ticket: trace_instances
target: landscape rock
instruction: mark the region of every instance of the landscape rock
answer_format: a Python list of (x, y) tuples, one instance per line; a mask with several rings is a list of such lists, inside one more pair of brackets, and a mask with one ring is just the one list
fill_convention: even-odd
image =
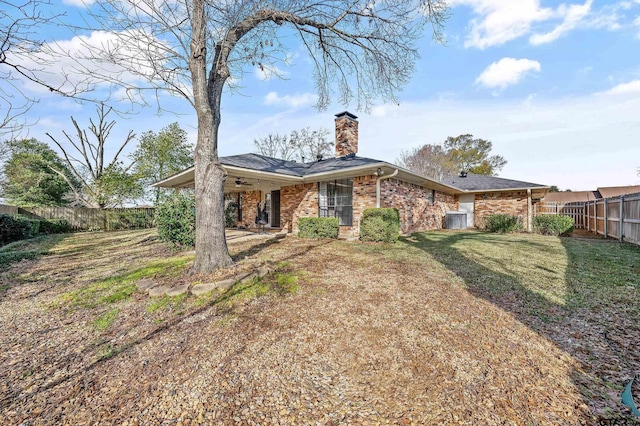
[(172, 288), (169, 286), (159, 286), (151, 288), (150, 288), (148, 292), (150, 297), (160, 297), (167, 293), (166, 292), (170, 290)]
[(172, 297), (174, 297), (183, 294), (187, 292), (189, 287), (189, 283), (181, 285), (172, 287), (170, 289), (166, 291), (166, 295)]
[(241, 283), (246, 284), (259, 275), (255, 272), (252, 272), (247, 275), (243, 277), (240, 281)]
[(149, 278), (146, 278), (139, 280), (136, 284), (137, 289), (140, 291), (145, 291), (153, 287), (157, 284), (153, 279)]
[(223, 280), (222, 280), (215, 283), (216, 287), (217, 288), (221, 289), (226, 290), (232, 287), (237, 281), (235, 278), (231, 278)]
[(271, 270), (268, 266), (264, 265), (266, 266), (261, 266), (256, 272), (258, 277), (262, 278), (271, 272)]

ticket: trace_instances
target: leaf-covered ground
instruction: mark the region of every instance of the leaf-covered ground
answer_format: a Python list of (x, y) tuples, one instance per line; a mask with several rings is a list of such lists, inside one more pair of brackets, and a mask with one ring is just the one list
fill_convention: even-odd
[[(172, 252), (150, 231), (73, 234), (55, 241), (36, 242), (47, 246), (40, 258), (21, 260), (0, 272), (0, 424), (416, 424), (522, 425), (575, 424), (640, 424), (619, 401), (622, 388), (640, 369), (640, 248), (611, 241), (470, 232), (441, 232), (418, 234), (391, 245), (336, 241), (241, 239), (229, 242), (239, 270), (268, 262), (277, 267), (271, 275), (219, 294), (153, 299), (136, 290), (135, 281), (150, 277), (162, 283), (204, 282), (224, 276), (224, 271), (210, 277), (188, 276), (193, 254)], [(640, 403), (640, 388), (634, 387), (634, 397)]]

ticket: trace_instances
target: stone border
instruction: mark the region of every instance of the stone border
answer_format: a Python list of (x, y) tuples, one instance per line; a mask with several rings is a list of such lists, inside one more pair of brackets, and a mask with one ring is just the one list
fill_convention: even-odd
[(214, 282), (191, 285), (192, 284), (184, 284), (176, 286), (164, 285), (160, 285), (150, 278), (146, 278), (139, 280), (136, 284), (137, 289), (146, 293), (151, 297), (160, 297), (165, 296), (174, 297), (186, 293), (190, 293), (196, 296), (202, 295), (214, 290), (221, 290), (226, 291), (238, 283), (247, 283), (255, 278), (261, 278), (271, 273), (275, 268), (266, 264), (257, 268), (250, 272), (237, 275), (233, 277)]

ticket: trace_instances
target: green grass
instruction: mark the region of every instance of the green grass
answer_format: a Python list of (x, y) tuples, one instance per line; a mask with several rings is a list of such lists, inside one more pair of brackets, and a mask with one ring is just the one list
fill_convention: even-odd
[(51, 249), (64, 239), (66, 235), (57, 234), (53, 235), (44, 235), (26, 240), (16, 241), (0, 247), (0, 269), (8, 267), (13, 263), (18, 262), (24, 259), (36, 259), (43, 255), (49, 254)]
[(501, 304), (516, 303), (528, 314), (546, 322), (561, 320), (564, 309), (585, 308), (594, 310), (603, 309), (608, 305), (625, 306), (625, 311), (639, 314), (638, 296), (640, 289), (640, 247), (610, 241), (563, 238), (524, 234), (493, 234), (481, 232), (432, 232), (415, 234), (401, 239), (398, 245), (357, 245), (355, 249), (367, 255), (376, 254), (388, 259), (401, 262), (408, 267), (414, 265), (436, 271), (453, 274), (452, 281), (464, 286), (473, 293)]
[(171, 278), (180, 274), (192, 259), (192, 256), (182, 256), (180, 257), (173, 257), (151, 262), (145, 266), (141, 267), (130, 272), (96, 281), (80, 289), (71, 292), (65, 293), (58, 297), (57, 301), (57, 305), (69, 304), (72, 306), (79, 306), (89, 308), (116, 303), (130, 298), (132, 294), (136, 291), (136, 282), (144, 278)]
[(161, 297), (152, 299), (151, 300), (145, 309), (148, 314), (153, 314), (159, 311), (165, 311), (170, 310), (174, 311), (176, 315), (180, 315), (184, 311), (185, 307), (185, 300), (187, 296), (186, 294), (182, 294), (177, 296), (171, 297), (165, 295)]
[(97, 331), (101, 332), (105, 330), (110, 327), (113, 322), (114, 322), (118, 315), (120, 310), (117, 308), (113, 308), (99, 316), (93, 323), (93, 328)]
[[(228, 291), (219, 295), (210, 301), (209, 304), (218, 306), (221, 309), (230, 311), (236, 303), (238, 303), (256, 298), (262, 297), (268, 294), (274, 294), (281, 297), (297, 292), (300, 287), (300, 281), (306, 278), (307, 274), (303, 271), (295, 270), (290, 263), (281, 262), (277, 266), (275, 271), (261, 278), (256, 277), (246, 282), (238, 282)], [(197, 300), (195, 302), (201, 304), (201, 301)]]

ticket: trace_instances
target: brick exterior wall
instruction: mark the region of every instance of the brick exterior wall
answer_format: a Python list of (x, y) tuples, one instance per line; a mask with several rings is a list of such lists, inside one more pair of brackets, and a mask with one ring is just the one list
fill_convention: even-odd
[(513, 191), (511, 192), (494, 192), (482, 194), (476, 194), (475, 199), (474, 214), (475, 226), (479, 228), (484, 228), (484, 222), (485, 218), (493, 214), (505, 214), (517, 216), (521, 218), (526, 230), (528, 220), (527, 209), (527, 191)]
[(262, 192), (258, 190), (252, 191), (246, 191), (242, 192), (242, 221), (236, 221), (236, 226), (241, 226), (249, 228), (255, 227), (255, 218), (257, 214), (257, 204), (262, 201)]
[[(429, 204), (429, 190), (425, 188), (405, 182), (393, 179), (386, 179), (381, 181), (381, 207), (398, 207), (401, 223), (401, 232), (405, 234), (443, 228), (445, 210), (457, 210), (458, 204), (455, 196), (436, 191), (434, 205)], [(298, 222), (301, 217), (318, 217), (319, 213), (318, 200), (319, 202), (318, 183), (311, 183), (282, 187), (280, 191), (281, 197), (281, 226), (284, 231), (295, 234), (298, 232)], [(353, 177), (353, 219), (352, 226), (340, 226), (340, 237), (358, 237), (360, 223), (364, 209), (376, 207), (376, 175)], [(243, 219), (237, 226), (255, 227), (254, 221), (257, 203), (262, 201), (263, 195), (261, 191), (246, 191), (242, 193), (243, 199)], [(524, 204), (526, 216), (526, 193)], [(476, 199), (476, 210), (479, 204)]]
[(281, 225), (282, 229), (292, 233), (297, 234), (298, 230), (298, 222), (300, 217), (318, 217), (319, 212), (318, 203), (318, 187), (317, 183), (311, 183), (292, 186), (281, 187)]
[[(392, 179), (381, 181), (381, 207), (394, 207), (399, 210), (402, 233), (406, 234), (444, 228), (445, 212), (449, 210), (458, 210), (458, 204), (455, 196), (436, 191), (434, 195), (434, 204), (430, 205), (429, 198), (430, 190), (420, 186)], [(375, 191), (374, 193), (374, 204), (375, 202)]]
[(346, 114), (342, 114), (335, 119), (335, 157), (341, 157), (353, 153), (358, 153), (358, 121), (350, 117)]

